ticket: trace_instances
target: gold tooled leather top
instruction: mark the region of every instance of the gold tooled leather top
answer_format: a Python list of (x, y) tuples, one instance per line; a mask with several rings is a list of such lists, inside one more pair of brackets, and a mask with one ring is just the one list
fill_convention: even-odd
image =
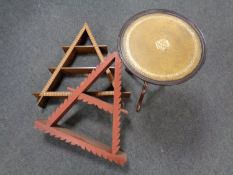
[(147, 14), (138, 18), (129, 25), (124, 32), (122, 39), (121, 45), (122, 52), (124, 56), (125, 61), (133, 67), (135, 71), (148, 78), (153, 80), (160, 81), (169, 81), (178, 80), (183, 78), (192, 73), (193, 71), (198, 65), (201, 59), (202, 50), (202, 46), (201, 41), (198, 34), (189, 23), (178, 17), (169, 14), (163, 13), (154, 13), (150, 14)]

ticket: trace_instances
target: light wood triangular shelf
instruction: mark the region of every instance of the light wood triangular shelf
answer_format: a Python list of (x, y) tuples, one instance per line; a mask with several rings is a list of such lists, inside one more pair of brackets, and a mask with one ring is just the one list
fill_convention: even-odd
[[(105, 61), (104, 60), (104, 54), (108, 53), (107, 45), (98, 45), (87, 23), (84, 23), (84, 24), (80, 31), (70, 46), (63, 46), (62, 48), (65, 54), (64, 55), (57, 67), (53, 67), (49, 68), (49, 70), (52, 74), (50, 78), (46, 84), (45, 85), (41, 92), (37, 92), (32, 94), (39, 99), (37, 104), (41, 107), (45, 107), (45, 106), (47, 102), (48, 98), (59, 98), (66, 97), (70, 95), (70, 91), (54, 91), (54, 90), (58, 85), (62, 78), (63, 73), (64, 74), (87, 74), (91, 72), (91, 71), (95, 69), (95, 67), (69, 67), (72, 62), (77, 54), (96, 54), (101, 62)], [(110, 90), (112, 91), (105, 91), (87, 92), (91, 95), (98, 96), (98, 97), (103, 96), (114, 96), (114, 91)], [(108, 78), (114, 88), (113, 77), (114, 67), (111, 67), (106, 70), (107, 79)], [(88, 36), (90, 40), (92, 45), (81, 45), (81, 42)], [(130, 96), (130, 92), (126, 91), (127, 92), (122, 92), (122, 97), (128, 97)]]

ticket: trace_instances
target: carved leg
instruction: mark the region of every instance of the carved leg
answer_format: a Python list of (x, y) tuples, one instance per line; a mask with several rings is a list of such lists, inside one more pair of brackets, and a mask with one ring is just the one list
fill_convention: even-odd
[(142, 102), (145, 94), (148, 87), (148, 83), (145, 81), (144, 80), (144, 85), (143, 85), (139, 99), (138, 99), (136, 107), (136, 111), (139, 112), (140, 111)]

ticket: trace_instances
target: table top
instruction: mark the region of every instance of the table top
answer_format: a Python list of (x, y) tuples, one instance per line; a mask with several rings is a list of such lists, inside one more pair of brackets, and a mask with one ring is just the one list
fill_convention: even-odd
[(174, 84), (185, 80), (193, 75), (198, 70), (204, 59), (203, 53), (205, 52), (204, 47), (204, 40), (201, 33), (196, 26), (195, 26), (184, 17), (174, 12), (163, 10), (150, 10), (138, 14), (129, 19), (123, 27), (120, 37), (120, 49), (122, 56), (122, 58), (127, 67), (137, 75), (143, 79), (156, 84)]

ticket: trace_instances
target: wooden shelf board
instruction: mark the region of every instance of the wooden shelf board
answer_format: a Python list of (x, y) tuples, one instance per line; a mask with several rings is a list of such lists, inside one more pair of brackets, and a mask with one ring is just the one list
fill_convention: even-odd
[[(44, 97), (48, 97), (61, 98), (67, 97), (72, 93), (69, 91), (51, 91), (43, 93), (38, 92), (31, 94), (38, 98), (44, 96)], [(114, 95), (114, 91), (99, 91), (97, 92), (93, 91), (91, 92), (87, 92), (87, 94), (92, 95), (98, 97), (105, 97), (112, 96)], [(131, 93), (127, 91), (126, 92), (122, 92), (122, 97), (128, 97), (126, 98), (130, 97)]]
[[(89, 53), (96, 53), (96, 52), (93, 45), (79, 45), (81, 46), (76, 46), (74, 47), (75, 51), (81, 53), (86, 53), (84, 54)], [(99, 48), (101, 52), (105, 54), (109, 52), (108, 51), (107, 45), (98, 45)], [(66, 51), (68, 50), (70, 46), (62, 46), (64, 52), (68, 52)]]
[[(62, 67), (61, 69), (62, 73), (69, 74), (85, 74), (92, 73), (90, 72), (96, 68), (97, 67)], [(56, 67), (51, 67), (49, 68), (48, 68), (51, 73), (53, 73)], [(114, 73), (114, 69), (116, 68), (113, 67), (108, 68), (110, 69), (112, 73)]]

